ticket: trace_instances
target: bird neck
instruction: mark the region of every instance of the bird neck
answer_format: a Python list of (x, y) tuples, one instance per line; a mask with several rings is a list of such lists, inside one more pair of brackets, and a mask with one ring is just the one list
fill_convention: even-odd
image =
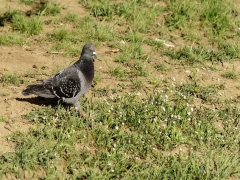
[(78, 61), (76, 64), (76, 65), (81, 72), (82, 72), (86, 79), (92, 81), (92, 80), (94, 76), (94, 63), (92, 62), (86, 62)]

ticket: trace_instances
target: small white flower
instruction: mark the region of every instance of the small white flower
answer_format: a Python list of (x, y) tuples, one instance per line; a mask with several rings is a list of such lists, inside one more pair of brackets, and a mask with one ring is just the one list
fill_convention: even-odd
[(164, 106), (161, 106), (161, 108), (165, 113), (166, 110)]
[(117, 126), (114, 128), (117, 130), (120, 128)]

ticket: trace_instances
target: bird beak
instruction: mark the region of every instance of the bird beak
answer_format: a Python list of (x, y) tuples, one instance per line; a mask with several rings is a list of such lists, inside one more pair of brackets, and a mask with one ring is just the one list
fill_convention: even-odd
[(97, 58), (96, 52), (94, 51), (93, 53), (93, 57), (96, 58)]

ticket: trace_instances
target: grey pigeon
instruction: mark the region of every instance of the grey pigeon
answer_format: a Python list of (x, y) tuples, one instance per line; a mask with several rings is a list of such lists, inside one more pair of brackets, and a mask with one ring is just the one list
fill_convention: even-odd
[(24, 90), (23, 89), (22, 94), (26, 96), (32, 94), (42, 97), (47, 98), (57, 98), (62, 99), (65, 103), (74, 105), (79, 111), (80, 109), (79, 98), (85, 93), (86, 93), (91, 86), (94, 76), (94, 57), (96, 57), (95, 47), (91, 44), (85, 44), (82, 50), (81, 54), (80, 59), (71, 66), (63, 70), (52, 76), (48, 79), (43, 81), (42, 84), (30, 85)]

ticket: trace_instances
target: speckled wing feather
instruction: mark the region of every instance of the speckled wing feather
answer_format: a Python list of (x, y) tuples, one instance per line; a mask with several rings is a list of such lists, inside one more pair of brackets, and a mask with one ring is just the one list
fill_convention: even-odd
[(81, 81), (78, 74), (79, 74), (78, 69), (77, 69), (73, 66), (72, 66), (68, 68), (62, 71), (61, 71), (47, 80), (44, 81), (43, 86), (47, 89), (51, 91), (56, 97), (61, 98), (71, 98), (76, 96), (81, 90)]

